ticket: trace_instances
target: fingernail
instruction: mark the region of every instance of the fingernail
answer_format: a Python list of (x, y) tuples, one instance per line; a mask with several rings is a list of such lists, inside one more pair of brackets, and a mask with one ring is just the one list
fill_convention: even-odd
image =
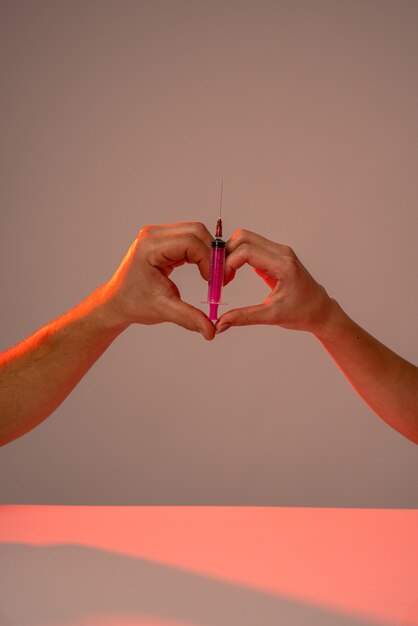
[(231, 323), (224, 323), (216, 329), (216, 334), (219, 334), (225, 331), (231, 327)]

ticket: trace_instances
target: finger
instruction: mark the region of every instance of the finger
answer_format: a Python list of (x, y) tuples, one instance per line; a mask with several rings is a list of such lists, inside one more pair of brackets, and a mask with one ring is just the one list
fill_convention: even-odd
[(175, 323), (189, 330), (201, 333), (205, 339), (212, 340), (215, 335), (215, 326), (202, 311), (179, 299), (175, 298), (167, 298), (165, 305), (165, 312), (164, 312), (166, 321)]
[(257, 305), (234, 309), (227, 312), (220, 317), (216, 324), (216, 333), (218, 334), (225, 331), (232, 326), (239, 326), (263, 324), (274, 324), (275, 320), (274, 313), (269, 303), (267, 302)]
[(149, 225), (143, 228), (140, 234), (145, 235), (164, 235), (187, 234), (193, 234), (200, 238), (209, 248), (213, 238), (205, 225), (199, 222), (180, 222), (172, 224), (167, 224)]
[(237, 271), (228, 266), (224, 266), (224, 271), (223, 284), (224, 286), (231, 282), (235, 278), (236, 272)]
[(200, 273), (204, 280), (208, 280), (209, 276), (210, 262), (210, 251), (200, 238), (193, 234), (175, 234), (165, 237), (157, 237), (153, 242), (152, 264), (160, 269), (168, 266), (173, 267), (180, 265), (184, 262), (194, 263), (198, 266)]
[(280, 264), (280, 256), (277, 251), (275, 253), (253, 244), (243, 243), (230, 254), (226, 258), (224, 276), (224, 284), (228, 284), (233, 278), (237, 270), (247, 263), (260, 272), (269, 276), (277, 281), (278, 275), (278, 271)]
[(272, 289), (276, 286), (278, 280), (272, 277), (266, 272), (262, 270), (255, 268), (253, 268), (255, 273), (261, 277), (268, 286)]
[(286, 246), (272, 241), (260, 235), (245, 229), (239, 229), (231, 236), (226, 245), (226, 251), (228, 255), (238, 247), (244, 243), (251, 244), (273, 252), (279, 252), (283, 253), (291, 249)]

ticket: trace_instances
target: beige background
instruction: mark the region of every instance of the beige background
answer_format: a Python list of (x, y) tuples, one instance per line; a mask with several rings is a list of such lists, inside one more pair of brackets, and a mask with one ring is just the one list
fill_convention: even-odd
[[(413, 1), (135, 1), (0, 2), (1, 127), (0, 168), (1, 246), (1, 349), (7, 348), (80, 301), (111, 275), (139, 230), (146, 223), (199, 220), (214, 229), (220, 178), (225, 176), (224, 225), (227, 236), (241, 226), (292, 246), (313, 274), (359, 323), (408, 359), (418, 363), (417, 229), (418, 3)], [(417, 448), (384, 424), (362, 403), (320, 345), (308, 334), (265, 327), (232, 330), (210, 343), (175, 326), (131, 327), (106, 353), (53, 416), (34, 431), (0, 450), (0, 499), (2, 503), (217, 504), (388, 507), (417, 507)], [(263, 300), (267, 290), (257, 275), (244, 268), (223, 296), (233, 306)], [(185, 299), (198, 305), (207, 291), (196, 270), (187, 266), (174, 275)]]

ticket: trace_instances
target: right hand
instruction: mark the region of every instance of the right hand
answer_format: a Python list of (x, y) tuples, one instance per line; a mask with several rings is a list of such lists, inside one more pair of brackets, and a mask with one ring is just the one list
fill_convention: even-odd
[(231, 327), (256, 324), (267, 324), (278, 325), (288, 329), (303, 330), (315, 333), (327, 320), (335, 302), (328, 295), (324, 288), (316, 282), (299, 260), (291, 248), (271, 241), (250, 231), (239, 229), (227, 243), (224, 281), (225, 285), (233, 279), (237, 270), (247, 263), (253, 267), (255, 271), (272, 290), (262, 304), (230, 310), (222, 315), (216, 323), (217, 334)]
[(215, 326), (201, 310), (181, 300), (178, 288), (169, 277), (173, 269), (186, 263), (196, 264), (203, 279), (207, 281), (209, 277), (211, 241), (212, 236), (203, 224), (193, 222), (164, 225), (153, 225), (144, 227), (130, 247), (121, 264), (112, 278), (106, 285), (108, 296), (112, 302), (112, 308), (120, 323), (127, 326), (132, 323), (151, 324), (166, 322), (173, 322), (189, 330), (200, 332), (208, 340), (214, 339)]

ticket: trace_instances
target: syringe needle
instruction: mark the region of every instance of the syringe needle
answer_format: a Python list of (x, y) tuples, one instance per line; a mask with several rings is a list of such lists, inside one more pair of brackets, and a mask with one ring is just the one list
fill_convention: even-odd
[(220, 203), (219, 214), (219, 216), (220, 218), (222, 214), (222, 210), (223, 192), (223, 177), (221, 180)]

